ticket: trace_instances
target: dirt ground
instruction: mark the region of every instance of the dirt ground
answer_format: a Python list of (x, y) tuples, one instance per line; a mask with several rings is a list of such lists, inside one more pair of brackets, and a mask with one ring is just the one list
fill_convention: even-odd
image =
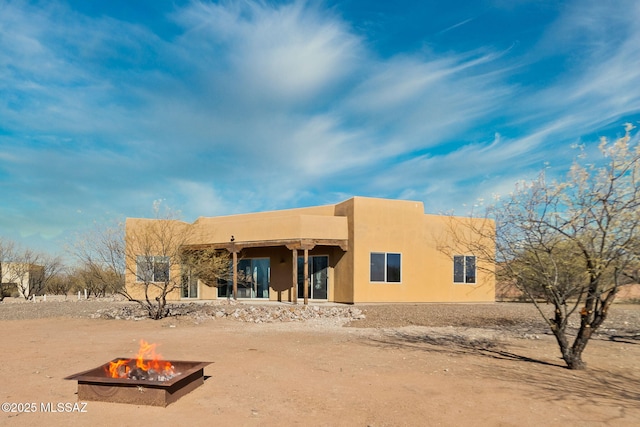
[[(17, 307), (0, 306), (2, 334), (0, 374), (0, 402), (38, 408), (32, 413), (0, 412), (0, 425), (35, 426), (221, 425), (226, 426), (548, 426), (638, 426), (640, 420), (640, 305), (615, 306), (612, 312), (619, 316), (605, 328), (605, 333), (591, 341), (583, 357), (589, 366), (586, 371), (565, 370), (553, 338), (544, 333), (530, 308), (520, 304), (456, 305), (406, 305), (361, 307), (368, 317), (347, 326), (321, 320), (260, 324), (221, 319), (168, 318), (160, 321), (107, 320), (87, 317), (94, 307), (86, 304), (65, 305), (63, 316), (41, 303)], [(205, 384), (165, 408), (88, 401), (83, 412), (42, 412), (42, 404), (77, 403), (76, 382), (62, 379), (68, 375), (98, 366), (116, 357), (134, 357), (141, 339), (156, 343), (165, 360), (209, 360)]]

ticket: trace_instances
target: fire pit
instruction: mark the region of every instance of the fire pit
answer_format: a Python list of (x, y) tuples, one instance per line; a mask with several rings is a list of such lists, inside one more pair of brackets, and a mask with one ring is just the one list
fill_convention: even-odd
[[(99, 401), (160, 406), (165, 406), (176, 401), (180, 398), (204, 383), (204, 368), (211, 362), (185, 361), (163, 361), (155, 353), (155, 344), (149, 345), (142, 341), (141, 350), (135, 359), (118, 358), (96, 368), (71, 375), (64, 379), (78, 381), (78, 399), (85, 401)], [(153, 358), (142, 358), (144, 354), (152, 354)]]

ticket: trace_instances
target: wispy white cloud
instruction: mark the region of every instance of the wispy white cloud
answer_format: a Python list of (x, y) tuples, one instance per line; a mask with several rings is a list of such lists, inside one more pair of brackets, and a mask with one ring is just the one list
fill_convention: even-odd
[[(442, 53), (397, 50), (396, 54), (381, 56), (352, 22), (314, 2), (192, 1), (168, 15), (176, 27), (172, 35), (157, 34), (145, 26), (102, 16), (84, 16), (62, 3), (0, 2), (0, 186), (12, 205), (0, 208), (0, 229), (19, 229), (28, 234), (63, 235), (80, 223), (110, 212), (131, 216), (148, 214), (153, 200), (163, 198), (183, 211), (186, 218), (333, 202), (353, 194), (422, 199), (437, 212), (483, 197), (537, 171), (549, 157), (560, 166), (571, 158), (569, 143), (640, 109), (637, 23), (640, 11), (633, 1), (625, 2), (626, 12), (602, 23), (597, 16), (611, 16), (615, 9), (595, 1), (571, 3), (532, 48), (498, 51), (488, 45), (469, 51), (439, 49)], [(561, 56), (542, 87), (527, 72)], [(484, 16), (452, 26), (461, 31)]]
[[(355, 68), (362, 54), (359, 38), (350, 31), (348, 25), (325, 12), (304, 2), (297, 2), (271, 7), (263, 3), (241, 2), (218, 4), (196, 2), (176, 15), (176, 19), (185, 29), (185, 34), (180, 39), (180, 45), (186, 50), (196, 47), (192, 59), (205, 65), (199, 71), (213, 77), (213, 86), (224, 85), (233, 89), (240, 99), (235, 102), (245, 101), (242, 105), (249, 108), (262, 108), (267, 102), (273, 107), (297, 105), (304, 105), (312, 100), (316, 103), (324, 91), (335, 91), (335, 86)], [(202, 54), (209, 52), (212, 57), (203, 59)]]
[(526, 57), (527, 65), (550, 58), (559, 58), (561, 64), (550, 84), (529, 94), (518, 110), (519, 115), (529, 111), (529, 117), (540, 122), (555, 120), (559, 117), (572, 116), (574, 120), (565, 120), (568, 127), (564, 129), (564, 134), (588, 133), (628, 115), (640, 112), (640, 92), (636, 90), (640, 77), (640, 45), (637, 41), (640, 37), (640, 29), (637, 24), (640, 14), (640, 4), (634, 0), (611, 3), (588, 0), (570, 3), (556, 22), (552, 24), (530, 56)]
[(476, 18), (468, 18), (450, 26), (438, 32), (438, 34), (443, 34), (449, 31), (453, 30), (466, 24), (474, 20)]
[(95, 61), (107, 61), (114, 59), (95, 51), (108, 46), (118, 38), (118, 34), (126, 33), (129, 38), (137, 33), (121, 23), (119, 27), (108, 21), (85, 22), (70, 11), (58, 6), (52, 5), (44, 9), (22, 3), (11, 3), (2, 4), (2, 48), (0, 52), (0, 61), (3, 78), (0, 88), (6, 96), (0, 106), (5, 129), (26, 138), (42, 137), (41, 145), (50, 145), (55, 140), (62, 142), (87, 135), (111, 131), (119, 132), (123, 130), (119, 125), (126, 116), (127, 111), (119, 105), (124, 91), (112, 82), (117, 80), (117, 70), (113, 69), (109, 77), (105, 73), (106, 69)]

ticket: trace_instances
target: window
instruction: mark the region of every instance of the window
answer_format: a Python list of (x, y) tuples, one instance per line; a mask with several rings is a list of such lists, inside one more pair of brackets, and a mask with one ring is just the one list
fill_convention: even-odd
[(454, 256), (454, 283), (461, 283), (476, 284), (476, 256)]
[(401, 283), (401, 254), (397, 253), (378, 253), (372, 252), (370, 258), (370, 281), (372, 282)]
[(137, 256), (136, 270), (136, 280), (139, 282), (143, 282), (147, 283), (152, 282), (167, 282), (169, 279), (169, 257), (163, 256)]

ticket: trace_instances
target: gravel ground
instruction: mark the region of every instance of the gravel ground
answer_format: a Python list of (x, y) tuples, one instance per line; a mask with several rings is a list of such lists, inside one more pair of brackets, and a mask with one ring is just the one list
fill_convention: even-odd
[[(519, 337), (532, 338), (541, 334), (551, 334), (550, 330), (533, 304), (521, 303), (496, 303), (492, 304), (404, 304), (358, 305), (365, 315), (364, 319), (351, 321), (348, 326), (368, 328), (393, 328), (409, 326), (438, 327), (452, 327), (460, 329), (486, 329), (510, 333)], [(601, 338), (628, 338), (640, 341), (640, 304), (614, 304), (607, 319), (597, 333)], [(552, 306), (546, 305), (542, 307), (547, 316), (551, 317), (553, 312)], [(569, 325), (575, 328), (580, 317), (574, 315), (573, 321)]]
[[(322, 318), (343, 319), (335, 324), (359, 328), (396, 328), (408, 326), (470, 328), (510, 332), (526, 337), (549, 333), (548, 328), (533, 305), (520, 303), (468, 304), (367, 304), (345, 305), (322, 303), (307, 307), (273, 303), (252, 304), (247, 302), (229, 302), (225, 300), (205, 303), (172, 304), (172, 313), (182, 318), (191, 318), (196, 322), (224, 317), (234, 320), (256, 322), (300, 322)], [(106, 318), (139, 319), (144, 318), (144, 314), (135, 303), (120, 301), (115, 298), (80, 300), (74, 298), (64, 299), (50, 297), (48, 301), (29, 302), (7, 299), (0, 304), (0, 320), (14, 320), (63, 317), (78, 318)], [(610, 311), (609, 317), (597, 333), (604, 338), (623, 337), (640, 341), (640, 304), (615, 304)], [(550, 317), (552, 312), (551, 306), (543, 306)]]
[(108, 309), (128, 304), (108, 298), (96, 300), (78, 300), (74, 298), (66, 300), (49, 300), (45, 302), (40, 300), (37, 302), (29, 302), (17, 299), (5, 298), (4, 302), (0, 302), (0, 320), (19, 320), (62, 317), (79, 318), (86, 318), (102, 309)]

